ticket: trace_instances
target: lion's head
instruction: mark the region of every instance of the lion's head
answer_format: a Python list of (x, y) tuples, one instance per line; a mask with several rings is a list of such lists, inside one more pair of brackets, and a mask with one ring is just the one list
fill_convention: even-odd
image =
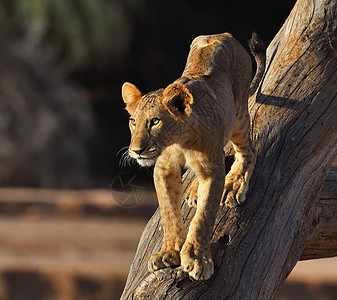
[(177, 83), (170, 84), (167, 88), (158, 90), (144, 95), (143, 96), (136, 86), (130, 83), (124, 83), (122, 90), (122, 96), (126, 105), (126, 109), (130, 115), (130, 120), (129, 125), (131, 133), (131, 140), (128, 151), (130, 156), (135, 159), (142, 166), (148, 166), (153, 165), (160, 154), (166, 147), (178, 141), (181, 134), (182, 126), (192, 111), (193, 96), (184, 85)]

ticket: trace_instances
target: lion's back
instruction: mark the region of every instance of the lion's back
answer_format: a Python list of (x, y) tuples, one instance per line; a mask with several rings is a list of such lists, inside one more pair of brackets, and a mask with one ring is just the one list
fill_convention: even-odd
[(250, 58), (245, 50), (237, 40), (229, 33), (221, 33), (223, 34), (205, 35), (196, 37), (191, 44), (189, 53), (183, 76), (196, 77), (211, 76), (218, 71), (223, 72), (223, 70), (230, 70), (232, 62), (236, 60), (237, 52), (241, 57), (244, 56)]

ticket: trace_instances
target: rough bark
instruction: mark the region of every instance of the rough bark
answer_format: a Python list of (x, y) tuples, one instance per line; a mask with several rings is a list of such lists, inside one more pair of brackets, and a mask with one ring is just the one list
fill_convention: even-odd
[[(337, 146), (337, 50), (337, 5), (336, 1), (320, 0), (298, 0), (286, 21), (268, 48), (266, 73), (258, 92), (248, 101), (252, 123), (252, 138), (258, 154), (256, 166), (251, 180), (246, 202), (235, 209), (222, 208), (219, 212), (213, 233), (211, 249), (215, 265), (215, 273), (209, 281), (190, 281), (180, 268), (160, 270), (151, 275), (147, 270), (147, 262), (151, 255), (159, 250), (162, 238), (162, 230), (158, 210), (152, 217), (144, 231), (121, 299), (272, 299), (301, 256), (307, 240), (316, 222), (315, 213), (322, 184), (336, 154)], [(187, 227), (195, 211), (183, 203), (182, 214)]]
[(314, 222), (315, 226), (313, 233), (309, 237), (307, 241), (303, 252), (300, 259), (303, 260), (337, 256), (337, 167), (330, 168), (330, 170), (323, 185), (320, 195), (319, 201), (316, 210)]

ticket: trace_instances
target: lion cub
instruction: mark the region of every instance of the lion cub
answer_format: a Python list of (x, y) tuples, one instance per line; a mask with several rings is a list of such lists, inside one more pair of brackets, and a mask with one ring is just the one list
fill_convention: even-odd
[[(237, 40), (228, 33), (196, 37), (192, 43), (185, 68), (181, 77), (165, 88), (144, 95), (131, 83), (123, 83), (122, 96), (130, 116), (131, 141), (128, 154), (142, 166), (154, 165), (154, 181), (161, 213), (161, 219), (164, 233), (163, 242), (160, 252), (152, 256), (148, 264), (150, 271), (181, 265), (190, 276), (197, 280), (208, 280), (213, 273), (214, 269), (210, 249), (211, 235), (220, 202), (230, 207), (234, 207), (244, 201), (250, 179), (255, 163), (255, 153), (249, 137), (250, 123), (247, 100), (256, 90), (263, 76), (265, 65), (265, 47), (254, 32), (250, 44), (250, 48), (257, 62), (257, 71), (251, 83), (252, 65), (250, 56)], [(180, 207), (182, 193), (181, 166), (187, 166), (193, 170), (196, 176), (187, 194), (188, 204), (197, 208), (186, 237)], [(225, 170), (223, 160), (223, 150), (229, 139), (232, 143), (235, 152), (235, 162), (225, 179)]]

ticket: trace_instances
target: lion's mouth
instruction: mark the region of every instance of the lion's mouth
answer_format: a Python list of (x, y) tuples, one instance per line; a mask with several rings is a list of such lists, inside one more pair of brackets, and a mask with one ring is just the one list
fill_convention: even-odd
[(156, 158), (150, 158), (140, 157), (135, 159), (137, 160), (137, 161), (140, 166), (144, 167), (148, 167), (154, 165), (156, 161)]
[(145, 152), (147, 153), (137, 154), (130, 152), (130, 156), (136, 160), (140, 166), (145, 167), (151, 166), (155, 164), (157, 157), (160, 155), (161, 151), (156, 150), (158, 149), (153, 149)]

